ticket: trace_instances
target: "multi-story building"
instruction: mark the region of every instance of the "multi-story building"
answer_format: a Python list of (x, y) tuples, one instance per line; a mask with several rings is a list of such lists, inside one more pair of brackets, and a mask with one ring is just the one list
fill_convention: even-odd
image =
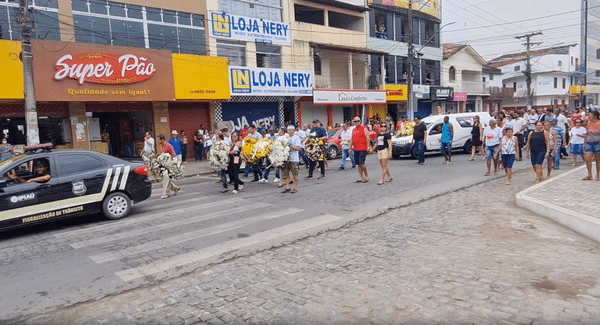
[(444, 102), (441, 107), (444, 112), (450, 113), (483, 111), (483, 101), (489, 98), (489, 91), (484, 80), (483, 71), (484, 67), (487, 63), (483, 57), (469, 45), (447, 44), (443, 44), (443, 60), (442, 85), (446, 87), (451, 87), (454, 89), (452, 102)]
[[(597, 106), (599, 102), (600, 82), (600, 0), (581, 0), (581, 35), (580, 58), (582, 63), (579, 67), (578, 81), (573, 85), (589, 85), (592, 87), (576, 88), (578, 94), (573, 94), (576, 98), (578, 106)], [(586, 102), (583, 101), (585, 95)]]
[[(192, 1), (127, 0), (117, 1), (91, 0), (30, 0), (35, 33), (33, 43), (35, 96), (39, 120), (39, 133), (41, 142), (52, 142), (60, 147), (97, 150), (124, 156), (134, 156), (143, 142), (144, 132), (170, 134), (171, 130), (186, 131), (190, 137), (199, 128), (210, 128), (212, 107), (216, 100), (228, 100), (230, 96), (227, 84), (227, 60), (207, 57), (208, 49), (205, 29), (206, 7), (204, 0)], [(9, 141), (14, 144), (25, 143), (22, 65), (19, 60), (21, 33), (17, 21), (19, 9), (15, 1), (0, 1), (1, 51), (1, 65), (8, 67), (0, 83), (0, 129), (8, 130)], [(100, 133), (110, 133), (110, 138), (101, 138)]]
[[(414, 1), (413, 8), (412, 35), (412, 43), (414, 47), (413, 72), (413, 79), (416, 104), (416, 112), (407, 112), (407, 94), (406, 86), (408, 78), (408, 48), (409, 34), (408, 1), (400, 1), (368, 0), (370, 10), (368, 16), (367, 47), (372, 50), (383, 52), (383, 55), (375, 54), (369, 56), (369, 87), (373, 89), (382, 87), (392, 94), (388, 99), (387, 105), (379, 106), (379, 114), (384, 115), (388, 113), (394, 119), (406, 117), (415, 114), (424, 117), (436, 112), (435, 101), (439, 98), (431, 98), (430, 91), (434, 95), (448, 92), (436, 90), (441, 86), (441, 73), (442, 51), (440, 39), (440, 29), (441, 1)], [(398, 96), (401, 92), (405, 96)]]
[[(533, 50), (530, 53), (532, 66), (531, 83), (531, 91), (534, 108), (547, 108), (554, 107), (567, 108), (575, 104), (571, 97), (570, 86), (575, 84), (577, 73), (576, 63), (577, 61), (576, 44), (570, 44)], [(490, 65), (502, 69), (503, 87), (512, 88), (514, 92), (514, 98), (505, 100), (503, 104), (503, 108), (525, 108), (527, 104), (527, 84), (525, 75), (527, 51), (500, 56), (490, 61)]]

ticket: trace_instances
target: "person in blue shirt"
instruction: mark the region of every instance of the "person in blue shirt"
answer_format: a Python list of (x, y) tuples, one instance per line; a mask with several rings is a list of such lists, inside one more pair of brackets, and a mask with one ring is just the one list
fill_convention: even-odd
[(444, 123), (442, 126), (442, 133), (440, 150), (445, 158), (444, 164), (451, 164), (452, 147), (453, 133), (453, 125), (449, 121), (449, 116), (444, 116)]
[(177, 159), (181, 162), (182, 160), (181, 146), (181, 142), (178, 136), (178, 132), (174, 129), (171, 134), (171, 138), (167, 141), (173, 146)]

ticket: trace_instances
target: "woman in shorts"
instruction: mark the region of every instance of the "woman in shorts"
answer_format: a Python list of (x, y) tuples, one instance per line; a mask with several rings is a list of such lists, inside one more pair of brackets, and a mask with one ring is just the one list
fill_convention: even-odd
[(391, 182), (393, 179), (388, 167), (388, 161), (392, 156), (392, 152), (391, 135), (388, 131), (386, 123), (381, 123), (379, 129), (379, 133), (377, 137), (377, 150), (381, 168), (382, 170), (382, 175), (380, 181), (376, 184), (380, 185), (384, 185), (386, 174), (388, 177), (388, 182)]
[(549, 135), (544, 132), (544, 123), (538, 120), (535, 124), (535, 129), (529, 133), (525, 149), (527, 153), (527, 157), (531, 159), (531, 163), (533, 167), (534, 171), (536, 175), (536, 184), (541, 182), (543, 177), (542, 167), (543, 161), (549, 157), (551, 149)]
[(577, 166), (577, 156), (581, 156), (585, 164), (584, 152), (584, 148), (583, 146), (587, 132), (585, 128), (582, 125), (583, 122), (581, 118), (577, 118), (574, 122), (574, 125), (569, 132), (570, 136), (569, 138), (570, 142), (570, 150), (573, 157), (574, 162), (573, 162), (572, 166)]
[(515, 159), (520, 159), (517, 149), (519, 145), (517, 137), (513, 135), (513, 130), (510, 126), (505, 128), (505, 133), (501, 139), (497, 150), (495, 154), (495, 158), (496, 160), (501, 153), (502, 166), (503, 165), (506, 175), (506, 185), (510, 185), (511, 180), (512, 176), (512, 169)]
[(596, 164), (596, 181), (600, 181), (600, 115), (598, 111), (592, 111), (588, 113), (588, 121), (586, 129), (587, 133), (584, 143), (585, 151), (585, 158), (588, 174), (589, 175), (582, 180), (592, 180), (592, 160), (595, 160)]

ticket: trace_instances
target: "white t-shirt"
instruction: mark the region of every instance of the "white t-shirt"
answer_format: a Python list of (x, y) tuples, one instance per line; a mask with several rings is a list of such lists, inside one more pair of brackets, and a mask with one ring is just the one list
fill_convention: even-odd
[(152, 138), (150, 138), (144, 141), (144, 152), (149, 152), (149, 151), (153, 152), (154, 150), (154, 139)]
[(502, 128), (496, 127), (492, 130), (489, 126), (484, 129), (483, 135), (484, 134), (485, 144), (487, 147), (492, 146), (498, 145), (502, 136)]
[(519, 133), (521, 129), (525, 124), (526, 122), (524, 118), (520, 117), (518, 119), (514, 120), (513, 125), (513, 130), (514, 134), (515, 134)]
[(570, 143), (573, 144), (583, 144), (585, 139), (582, 137), (577, 136), (578, 134), (583, 135), (587, 134), (586, 133), (586, 129), (585, 128), (580, 126), (579, 128), (573, 127), (570, 131)]
[[(340, 132), (340, 138), (342, 141), (346, 139), (346, 138), (350, 138), (352, 135), (352, 131), (349, 127), (348, 130), (344, 131), (343, 128)], [(349, 149), (349, 145), (344, 145), (343, 144), (342, 149)]]
[(567, 118), (561, 113), (556, 117), (557, 119), (557, 125), (563, 127), (564, 129), (566, 122), (567, 124)]
[(528, 128), (529, 130), (533, 130), (535, 129), (535, 125), (538, 120), (539, 120), (539, 116), (536, 114), (534, 115), (530, 115), (528, 121), (529, 125)]

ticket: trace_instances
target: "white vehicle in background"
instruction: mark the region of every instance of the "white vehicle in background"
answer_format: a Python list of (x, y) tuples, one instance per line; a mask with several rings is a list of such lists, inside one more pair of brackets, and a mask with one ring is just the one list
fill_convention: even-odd
[[(488, 112), (472, 112), (468, 113), (462, 113), (439, 115), (429, 116), (422, 119), (421, 122), (426, 124), (427, 130), (427, 137), (425, 145), (425, 152), (432, 152), (439, 151), (441, 140), (441, 130), (445, 116), (449, 117), (454, 129), (454, 135), (452, 145), (453, 151), (460, 149), (467, 153), (471, 152), (472, 145), (471, 140), (471, 134), (474, 118), (475, 116), (479, 116), (483, 129), (487, 126), (491, 117)], [(403, 155), (410, 155), (416, 159), (416, 153), (412, 135), (407, 136), (392, 137), (392, 157), (397, 158)]]

